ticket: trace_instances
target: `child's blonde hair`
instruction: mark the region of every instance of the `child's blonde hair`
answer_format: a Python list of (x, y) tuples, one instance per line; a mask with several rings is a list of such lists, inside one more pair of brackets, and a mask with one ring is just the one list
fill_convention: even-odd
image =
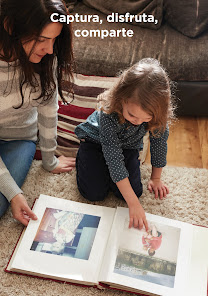
[(158, 60), (151, 58), (145, 58), (140, 61), (122, 73), (117, 82), (113, 87), (103, 93), (98, 97), (103, 111), (109, 114), (116, 112), (118, 112), (120, 124), (125, 121), (122, 110), (122, 103), (130, 100), (132, 102), (139, 105), (142, 109), (152, 117), (151, 121), (148, 124), (148, 129), (156, 136), (159, 132), (163, 132), (167, 126), (167, 122), (174, 117), (174, 108), (171, 99), (171, 82), (169, 79), (168, 75), (164, 69), (160, 64)]

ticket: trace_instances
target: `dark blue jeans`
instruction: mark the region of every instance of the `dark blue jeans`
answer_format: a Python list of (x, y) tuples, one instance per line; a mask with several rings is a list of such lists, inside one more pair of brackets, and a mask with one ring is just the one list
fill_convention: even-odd
[[(83, 197), (91, 201), (99, 201), (103, 200), (108, 194), (110, 190), (119, 198), (123, 199), (123, 197), (119, 190), (117, 186), (112, 180), (110, 176), (109, 170), (104, 158), (101, 145), (86, 141), (88, 142), (81, 142), (80, 147), (78, 151), (76, 160), (77, 178), (77, 182), (78, 188)], [(132, 187), (135, 193), (139, 198), (142, 193), (142, 186), (140, 174), (140, 161), (138, 160), (139, 154), (138, 150), (134, 149), (124, 149), (123, 153), (125, 160), (125, 165), (129, 173), (129, 180)]]
[[(36, 149), (36, 143), (32, 141), (21, 140), (11, 141), (6, 141), (0, 140), (0, 155), (5, 165), (9, 171), (11, 175), (19, 187), (21, 187), (22, 186), (27, 175), (33, 160)], [(0, 217), (5, 213), (10, 204), (6, 198), (1, 192), (0, 194)]]

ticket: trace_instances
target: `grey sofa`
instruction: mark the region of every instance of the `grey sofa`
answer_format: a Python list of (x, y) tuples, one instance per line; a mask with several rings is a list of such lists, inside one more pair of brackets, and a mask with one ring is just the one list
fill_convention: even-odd
[[(127, 23), (110, 23), (106, 21), (106, 16), (110, 11), (107, 9), (95, 9), (96, 3), (101, 2), (101, 6), (105, 8), (105, 4), (110, 2), (109, 0), (103, 1), (84, 0), (78, 2), (74, 8), (73, 13), (93, 15), (98, 15), (102, 21), (102, 24), (91, 22), (73, 22), (73, 26), (74, 30), (94, 30), (98, 29), (117, 30), (123, 28), (127, 30), (132, 29), (134, 33), (133, 37), (124, 37), (112, 38), (108, 37), (103, 39), (96, 37), (74, 37), (74, 51), (76, 63), (76, 72), (86, 75), (113, 76), (117, 75), (119, 71), (128, 67), (144, 57), (150, 57), (157, 58), (167, 70), (171, 79), (177, 82), (177, 89), (176, 93), (178, 109), (176, 114), (184, 116), (208, 116), (208, 0), (203, 0), (199, 1), (195, 0), (178, 0), (174, 1), (170, 0), (148, 1), (162, 6), (162, 19), (160, 22), (159, 28), (151, 29), (147, 27), (135, 25)], [(193, 17), (195, 6), (190, 8), (189, 4), (194, 2), (203, 3), (202, 12), (196, 10), (196, 14), (202, 13), (202, 23), (201, 27)], [(185, 20), (188, 24), (188, 28), (182, 25), (181, 20)], [(175, 3), (175, 8), (171, 6), (171, 1)], [(204, 9), (207, 10), (207, 15), (203, 14)], [(118, 5), (118, 10), (123, 7)], [(191, 20), (194, 24), (191, 26)], [(127, 2), (135, 2), (127, 0)], [(190, 13), (189, 17), (186, 13)]]

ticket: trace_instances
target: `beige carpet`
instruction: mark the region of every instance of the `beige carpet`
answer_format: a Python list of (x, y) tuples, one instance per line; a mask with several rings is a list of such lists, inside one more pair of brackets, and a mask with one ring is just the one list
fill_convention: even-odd
[[(142, 165), (141, 169), (144, 187), (144, 191), (141, 202), (146, 212), (201, 225), (208, 226), (208, 170), (203, 169), (199, 169), (171, 167), (166, 167), (163, 172), (163, 179), (169, 187), (170, 191), (169, 197), (165, 200), (155, 200), (153, 195), (147, 191), (146, 186), (150, 173), (150, 166)], [(97, 295), (103, 296), (108, 295), (112, 296), (131, 295), (128, 293), (108, 290), (102, 291), (92, 288), (85, 288), (61, 283), (5, 273), (4, 269), (14, 248), (16, 242), (23, 227), (17, 222), (11, 218), (11, 212), (9, 211), (0, 221), (0, 296), (40, 296), (45, 295), (56, 296)], [(41, 194), (46, 194), (76, 201), (86, 202), (80, 195), (77, 189), (75, 177), (75, 171), (69, 174), (54, 175), (46, 172), (42, 169), (40, 161), (34, 161), (30, 172), (24, 185), (23, 189), (30, 205), (32, 205), (34, 199)], [(116, 206), (126, 206), (125, 202), (116, 199), (112, 194), (105, 201), (99, 204), (112, 207)]]

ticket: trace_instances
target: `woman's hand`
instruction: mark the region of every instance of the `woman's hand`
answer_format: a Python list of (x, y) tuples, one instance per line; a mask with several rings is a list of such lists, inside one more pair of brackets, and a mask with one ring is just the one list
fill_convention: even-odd
[(29, 222), (30, 219), (35, 220), (37, 220), (37, 217), (32, 211), (29, 207), (25, 198), (23, 195), (24, 194), (18, 194), (12, 198), (11, 202), (11, 206), (13, 217), (24, 225), (27, 226)]
[(58, 158), (59, 162), (56, 168), (54, 170), (50, 171), (55, 174), (66, 172), (68, 172), (72, 170), (75, 166), (76, 162), (76, 158), (70, 157), (61, 156)]
[(166, 198), (166, 197), (169, 192), (169, 191), (168, 187), (164, 184), (163, 183), (160, 179), (160, 178), (153, 178), (149, 180), (148, 185), (148, 189), (150, 192), (151, 194), (154, 190), (154, 192), (156, 200), (159, 196), (160, 199)]
[(132, 203), (131, 201), (128, 205), (129, 207), (129, 216), (130, 218), (129, 223), (129, 227), (130, 229), (133, 225), (136, 228), (142, 229), (144, 224), (144, 226), (147, 232), (148, 230), (148, 224), (146, 218), (145, 212), (138, 199), (134, 199)]

